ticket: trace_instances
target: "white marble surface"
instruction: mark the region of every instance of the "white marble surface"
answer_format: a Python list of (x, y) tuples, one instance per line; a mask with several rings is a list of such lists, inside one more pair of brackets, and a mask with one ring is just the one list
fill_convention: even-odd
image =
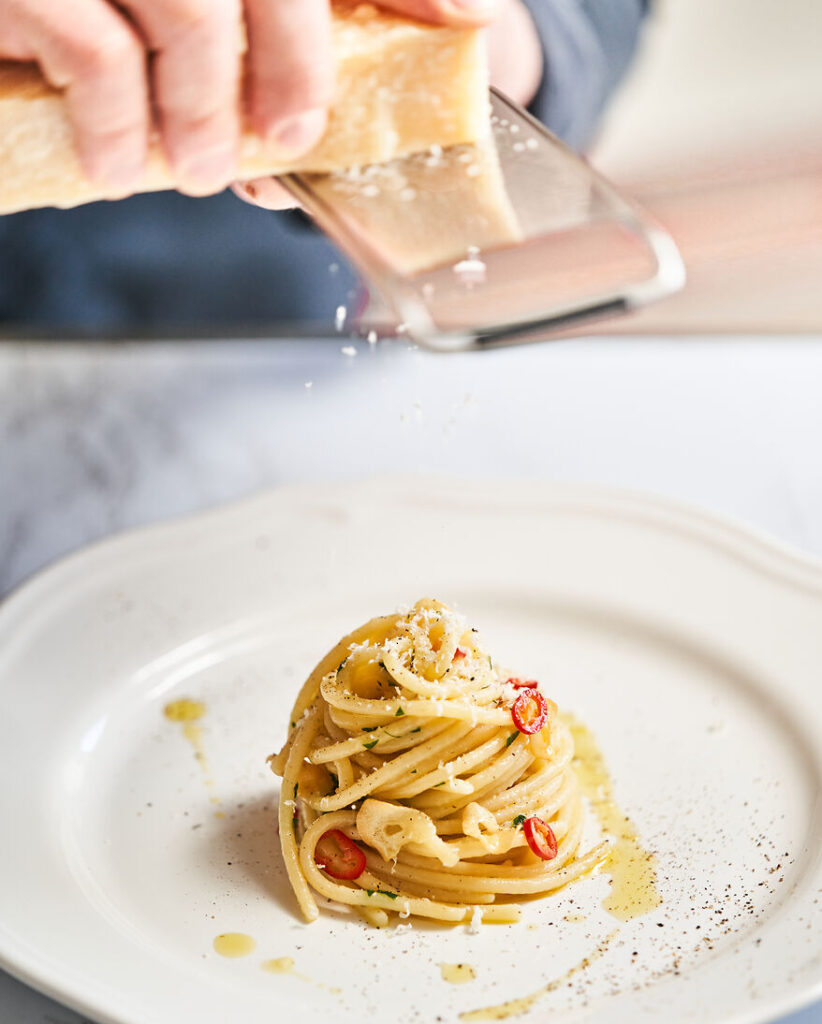
[[(746, 521), (809, 553), (822, 557), (822, 339), (681, 339), (577, 341), (460, 357), (434, 356), (396, 344), (359, 345), (356, 357), (343, 355), (343, 341), (193, 343), (98, 346), (0, 343), (0, 596), (61, 555), (115, 531), (197, 511), (280, 483), (412, 471), (491, 477), (521, 476), (607, 483), (664, 493)], [(0, 1022), (12, 1024), (77, 1024), (80, 1018), (0, 972)], [(822, 1024), (821, 1002), (785, 1020), (795, 1024)]]

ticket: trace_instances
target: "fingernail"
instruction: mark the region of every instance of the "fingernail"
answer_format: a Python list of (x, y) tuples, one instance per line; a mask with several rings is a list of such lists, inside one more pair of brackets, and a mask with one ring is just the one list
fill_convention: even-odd
[(178, 165), (178, 174), (184, 181), (205, 186), (225, 185), (230, 181), (236, 170), (236, 153), (234, 145), (222, 143), (205, 149), (199, 150), (183, 158)]
[(251, 182), (232, 185), (234, 191), (242, 199), (262, 208), (270, 210), (282, 210), (292, 208), (298, 204), (284, 188), (273, 178), (261, 178)]
[(325, 130), (327, 119), (326, 111), (320, 107), (303, 112), (277, 124), (271, 133), (273, 138), (282, 149), (297, 153), (301, 153), (313, 147), (319, 140)]

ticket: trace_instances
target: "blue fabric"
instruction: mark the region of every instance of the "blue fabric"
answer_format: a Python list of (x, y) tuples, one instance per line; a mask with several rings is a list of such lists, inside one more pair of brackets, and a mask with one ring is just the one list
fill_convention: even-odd
[[(0, 218), (0, 325), (5, 330), (32, 328), (45, 331), (99, 332), (264, 328), (298, 322), (331, 323), (337, 305), (350, 303), (355, 276), (338, 252), (296, 214), (276, 214), (250, 207), (229, 193), (206, 199), (192, 199), (173, 193), (156, 193), (113, 203), (97, 203), (66, 211), (36, 210)], [(542, 40), (547, 70), (532, 109), (553, 131), (573, 146), (582, 147), (590, 138), (600, 112), (631, 58), (646, 5), (645, 0), (526, 0)]]
[(222, 325), (255, 330), (274, 324), (332, 320), (337, 305), (350, 303), (356, 279), (342, 256), (320, 233), (307, 226), (301, 213), (278, 214), (252, 207), (228, 192), (204, 199), (194, 199), (172, 192), (139, 195), (116, 203), (95, 203), (63, 211), (49, 209), (29, 211), (0, 218), (0, 324), (29, 326), (44, 330), (105, 333), (167, 329), (219, 330)]
[(607, 99), (628, 67), (637, 43), (642, 22), (648, 6), (648, 0), (524, 0), (536, 25), (543, 47), (545, 71), (540, 88), (530, 108), (552, 131), (574, 148), (582, 149), (591, 139)]

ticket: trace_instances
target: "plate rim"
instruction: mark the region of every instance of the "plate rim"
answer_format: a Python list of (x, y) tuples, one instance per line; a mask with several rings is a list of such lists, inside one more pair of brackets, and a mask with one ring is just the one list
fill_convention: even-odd
[(334, 483), (311, 481), (286, 483), (258, 491), (230, 502), (218, 504), (180, 516), (126, 528), (84, 544), (35, 570), (0, 597), (0, 632), (10, 609), (36, 589), (48, 586), (62, 574), (72, 571), (77, 563), (100, 558), (113, 548), (133, 546), (155, 538), (167, 543), (178, 532), (207, 527), (221, 519), (254, 514), (273, 501), (295, 501), (309, 499), (333, 486), (337, 492), (363, 488), (383, 489), (384, 485), (430, 484), (438, 488), (449, 486), (456, 491), (465, 487), (480, 486), (485, 490), (498, 485), (508, 491), (516, 489), (541, 493), (543, 502), (558, 504), (608, 505), (611, 512), (618, 512), (619, 508), (645, 510), (657, 514), (657, 526), (697, 533), (700, 539), (710, 536), (714, 544), (724, 547), (761, 571), (776, 570), (786, 583), (800, 583), (822, 598), (822, 556), (807, 551), (738, 516), (714, 511), (697, 503), (639, 488), (629, 488), (577, 481), (490, 478), (475, 474), (458, 477), (441, 474), (396, 474), (360, 474)]

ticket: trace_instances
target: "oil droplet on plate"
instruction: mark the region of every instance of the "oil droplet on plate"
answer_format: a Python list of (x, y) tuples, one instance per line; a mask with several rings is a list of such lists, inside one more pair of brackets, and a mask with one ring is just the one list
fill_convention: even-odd
[(254, 938), (246, 934), (229, 932), (218, 935), (213, 941), (213, 948), (219, 955), (229, 958), (238, 958), (246, 956), (253, 952), (257, 946)]
[(282, 974), (292, 972), (295, 964), (294, 958), (287, 956), (278, 958), (268, 959), (262, 963), (262, 969), (270, 973)]
[(338, 995), (343, 991), (338, 987), (315, 981), (309, 977), (295, 970), (295, 962), (293, 958), (288, 956), (264, 960), (260, 965), (262, 969), (268, 973), (281, 975), (286, 974), (301, 981), (325, 990), (332, 994)]
[(206, 707), (204, 703), (186, 698), (181, 698), (167, 704), (164, 709), (164, 716), (171, 721), (184, 723), (198, 720), (204, 716), (206, 711)]
[(464, 963), (451, 964), (442, 962), (440, 966), (441, 973), (443, 980), (452, 984), (463, 984), (474, 980), (476, 976), (474, 969), (471, 965)]

